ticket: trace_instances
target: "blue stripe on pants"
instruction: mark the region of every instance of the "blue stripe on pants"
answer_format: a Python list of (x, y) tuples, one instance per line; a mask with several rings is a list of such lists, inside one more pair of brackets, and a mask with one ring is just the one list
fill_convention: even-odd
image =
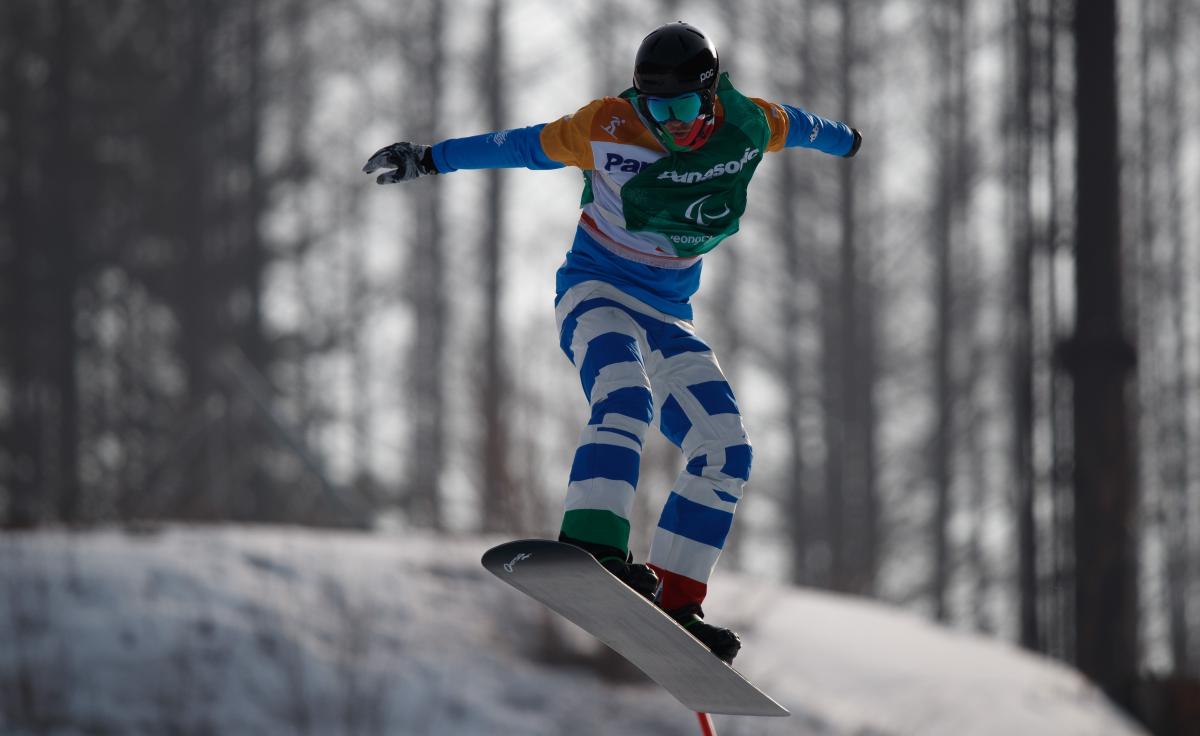
[(684, 410), (674, 396), (668, 395), (664, 401), (660, 414), (660, 429), (665, 437), (678, 447), (682, 447), (685, 438), (692, 427), (692, 423), (688, 418)]
[(604, 398), (592, 404), (592, 411), (589, 425), (599, 425), (603, 423), (607, 414), (613, 413), (625, 416), (649, 424), (653, 417), (653, 400), (650, 390), (642, 386), (631, 386), (613, 390)]
[(730, 386), (725, 380), (715, 380), (696, 384), (688, 386), (688, 390), (692, 393), (701, 404), (705, 411), (711, 416), (722, 414), (740, 414)]
[(579, 446), (576, 452), (570, 474), (570, 482), (584, 481), (597, 478), (625, 481), (636, 488), (640, 466), (640, 453), (622, 446), (590, 443)]
[(738, 445), (725, 448), (726, 462), (721, 469), (721, 473), (732, 478), (737, 478), (745, 481), (749, 481), (753, 453), (750, 445)]
[(663, 529), (683, 537), (718, 549), (722, 549), (733, 520), (733, 514), (722, 510), (708, 507), (690, 500), (672, 491), (662, 512), (658, 526)]

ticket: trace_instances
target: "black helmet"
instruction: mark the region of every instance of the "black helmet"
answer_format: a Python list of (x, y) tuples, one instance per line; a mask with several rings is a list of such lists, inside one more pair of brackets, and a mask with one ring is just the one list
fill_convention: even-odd
[(710, 90), (715, 88), (719, 72), (719, 61), (716, 46), (700, 29), (680, 21), (660, 26), (645, 37), (636, 54), (633, 82), (634, 89), (640, 94), (662, 97), (672, 97), (695, 91)]

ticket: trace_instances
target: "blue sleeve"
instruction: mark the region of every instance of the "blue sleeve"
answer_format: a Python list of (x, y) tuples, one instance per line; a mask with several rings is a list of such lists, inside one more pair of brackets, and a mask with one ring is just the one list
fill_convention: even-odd
[(850, 127), (844, 123), (830, 120), (805, 111), (792, 105), (782, 104), (789, 121), (789, 126), (785, 147), (797, 147), (812, 148), (831, 155), (844, 156), (852, 149), (854, 142), (854, 135)]
[(489, 133), (463, 138), (450, 139), (434, 144), (432, 148), (433, 160), (440, 174), (463, 169), (508, 168), (551, 169), (563, 168), (563, 164), (552, 160), (546, 156), (540, 141), (540, 133), (545, 124)]

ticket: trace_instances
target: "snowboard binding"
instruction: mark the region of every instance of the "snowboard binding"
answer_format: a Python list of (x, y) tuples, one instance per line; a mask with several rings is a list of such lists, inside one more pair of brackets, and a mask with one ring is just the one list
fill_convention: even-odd
[(703, 621), (704, 614), (700, 605), (692, 603), (678, 609), (666, 611), (672, 618), (708, 648), (720, 659), (730, 665), (741, 648), (741, 640), (737, 633), (729, 629), (709, 624)]
[(559, 541), (581, 548), (593, 555), (602, 566), (629, 587), (650, 601), (655, 603), (659, 591), (660, 581), (656, 573), (647, 565), (633, 562), (632, 552), (624, 553), (618, 548), (581, 541), (560, 533)]

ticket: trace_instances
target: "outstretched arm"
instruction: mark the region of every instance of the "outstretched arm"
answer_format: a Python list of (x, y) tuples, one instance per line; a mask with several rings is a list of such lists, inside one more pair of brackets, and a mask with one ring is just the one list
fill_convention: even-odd
[(410, 180), (422, 175), (447, 173), (462, 169), (507, 168), (554, 169), (563, 167), (562, 163), (549, 159), (542, 147), (539, 136), (545, 124), (442, 141), (431, 146), (406, 142), (395, 143), (376, 152), (362, 169), (368, 174), (380, 168), (394, 169), (377, 176), (377, 183), (384, 184)]
[(563, 168), (563, 164), (549, 158), (543, 149), (539, 136), (545, 124), (532, 126), (488, 133), (470, 137), (445, 140), (432, 146), (432, 158), (439, 172), (446, 173), (460, 169), (511, 168), (526, 168), (538, 170)]
[(789, 126), (785, 147), (800, 147), (816, 149), (828, 154), (846, 157), (851, 157), (856, 154), (861, 144), (861, 134), (855, 129), (842, 122), (835, 121), (807, 112), (800, 108), (785, 104), (781, 106), (787, 114)]
[(793, 147), (811, 148), (828, 154), (845, 157), (852, 157), (857, 153), (862, 141), (860, 132), (846, 124), (819, 116), (792, 105), (772, 103), (757, 99), (752, 100), (766, 112), (772, 135), (768, 150), (775, 151)]

